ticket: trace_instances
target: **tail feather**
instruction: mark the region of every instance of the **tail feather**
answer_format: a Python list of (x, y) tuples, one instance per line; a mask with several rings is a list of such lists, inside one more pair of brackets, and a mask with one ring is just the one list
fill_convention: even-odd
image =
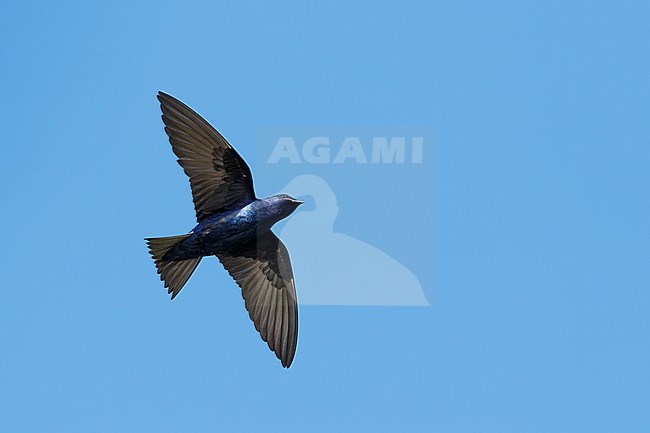
[(190, 236), (191, 235), (183, 235), (159, 238), (149, 238), (145, 239), (149, 248), (149, 252), (153, 259), (157, 269), (157, 273), (161, 275), (161, 280), (164, 281), (164, 287), (168, 288), (168, 293), (172, 295), (171, 300), (175, 297), (186, 283), (200, 262), (201, 257), (194, 258), (183, 260), (162, 260), (166, 253), (176, 245)]

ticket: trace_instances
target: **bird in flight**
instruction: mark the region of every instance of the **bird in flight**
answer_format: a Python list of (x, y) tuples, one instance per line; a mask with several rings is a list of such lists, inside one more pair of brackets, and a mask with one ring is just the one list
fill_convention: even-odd
[(286, 368), (290, 367), (296, 351), (298, 328), (298, 307), (293, 273), (287, 248), (271, 230), (272, 225), (292, 214), (302, 202), (286, 194), (281, 194), (262, 199), (256, 198), (250, 169), (242, 158), (220, 133), (198, 114), (182, 102), (160, 91), (157, 96), (161, 106), (163, 122), (173, 151), (189, 179), (198, 224), (187, 234), (175, 236), (145, 239), (158, 272), (172, 299), (177, 296), (204, 256), (215, 255), (242, 290), (245, 306), (258, 332)]

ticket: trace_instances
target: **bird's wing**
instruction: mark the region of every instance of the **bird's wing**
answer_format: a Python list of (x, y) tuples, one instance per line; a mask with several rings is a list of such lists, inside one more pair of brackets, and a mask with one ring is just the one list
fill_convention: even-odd
[(157, 97), (161, 105), (162, 117), (168, 137), (179, 163), (189, 177), (197, 219), (201, 220), (208, 215), (223, 211), (238, 205), (248, 204), (255, 199), (252, 177), (249, 167), (223, 136), (198, 114), (182, 102), (160, 91)]
[(288, 252), (285, 246), (276, 235), (269, 231), (251, 241), (226, 253), (217, 255), (222, 264), (241, 288), (246, 308), (257, 330), (262, 338), (281, 361), (283, 366), (288, 368), (291, 364), (296, 350), (298, 331), (298, 306), (293, 274)]

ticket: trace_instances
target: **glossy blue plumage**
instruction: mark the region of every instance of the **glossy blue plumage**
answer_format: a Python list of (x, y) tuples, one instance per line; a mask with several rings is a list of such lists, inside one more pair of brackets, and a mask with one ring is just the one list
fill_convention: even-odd
[(263, 199), (257, 199), (242, 207), (209, 216), (200, 221), (192, 230), (189, 237), (175, 246), (164, 256), (164, 260), (183, 260), (222, 253), (256, 238), (258, 234), (267, 231), (277, 222), (291, 214), (302, 202), (294, 199), (285, 194), (281, 194)]

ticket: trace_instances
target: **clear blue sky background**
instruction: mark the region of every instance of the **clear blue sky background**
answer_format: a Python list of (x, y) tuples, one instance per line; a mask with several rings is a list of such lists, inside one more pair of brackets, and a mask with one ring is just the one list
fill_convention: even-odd
[[(1, 183), (0, 431), (5, 432), (490, 432), (646, 432), (650, 427), (649, 315), (650, 249), (650, 49), (648, 2), (505, 2), (404, 2), (382, 7), (373, 2), (276, 3), (157, 2), (4, 2), (0, 7)], [(157, 280), (142, 237), (183, 232), (193, 225), (189, 188), (166, 143), (154, 94), (159, 88), (180, 96), (216, 123), (251, 162), (257, 128), (264, 125), (426, 125), (435, 131), (435, 154), (430, 185), (415, 187), (422, 194), (390, 195), (391, 204), (404, 207), (405, 228), (391, 227), (381, 236), (364, 220), (380, 209), (346, 195), (337, 228), (382, 247), (417, 271), (432, 301), (432, 308), (307, 307), (301, 310), (301, 339), (294, 367), (285, 371), (258, 339), (243, 308), (239, 292), (215, 260), (204, 262), (179, 298), (171, 303)], [(420, 206), (430, 218), (423, 239), (409, 217)], [(261, 194), (275, 192), (271, 186), (257, 185)]]

